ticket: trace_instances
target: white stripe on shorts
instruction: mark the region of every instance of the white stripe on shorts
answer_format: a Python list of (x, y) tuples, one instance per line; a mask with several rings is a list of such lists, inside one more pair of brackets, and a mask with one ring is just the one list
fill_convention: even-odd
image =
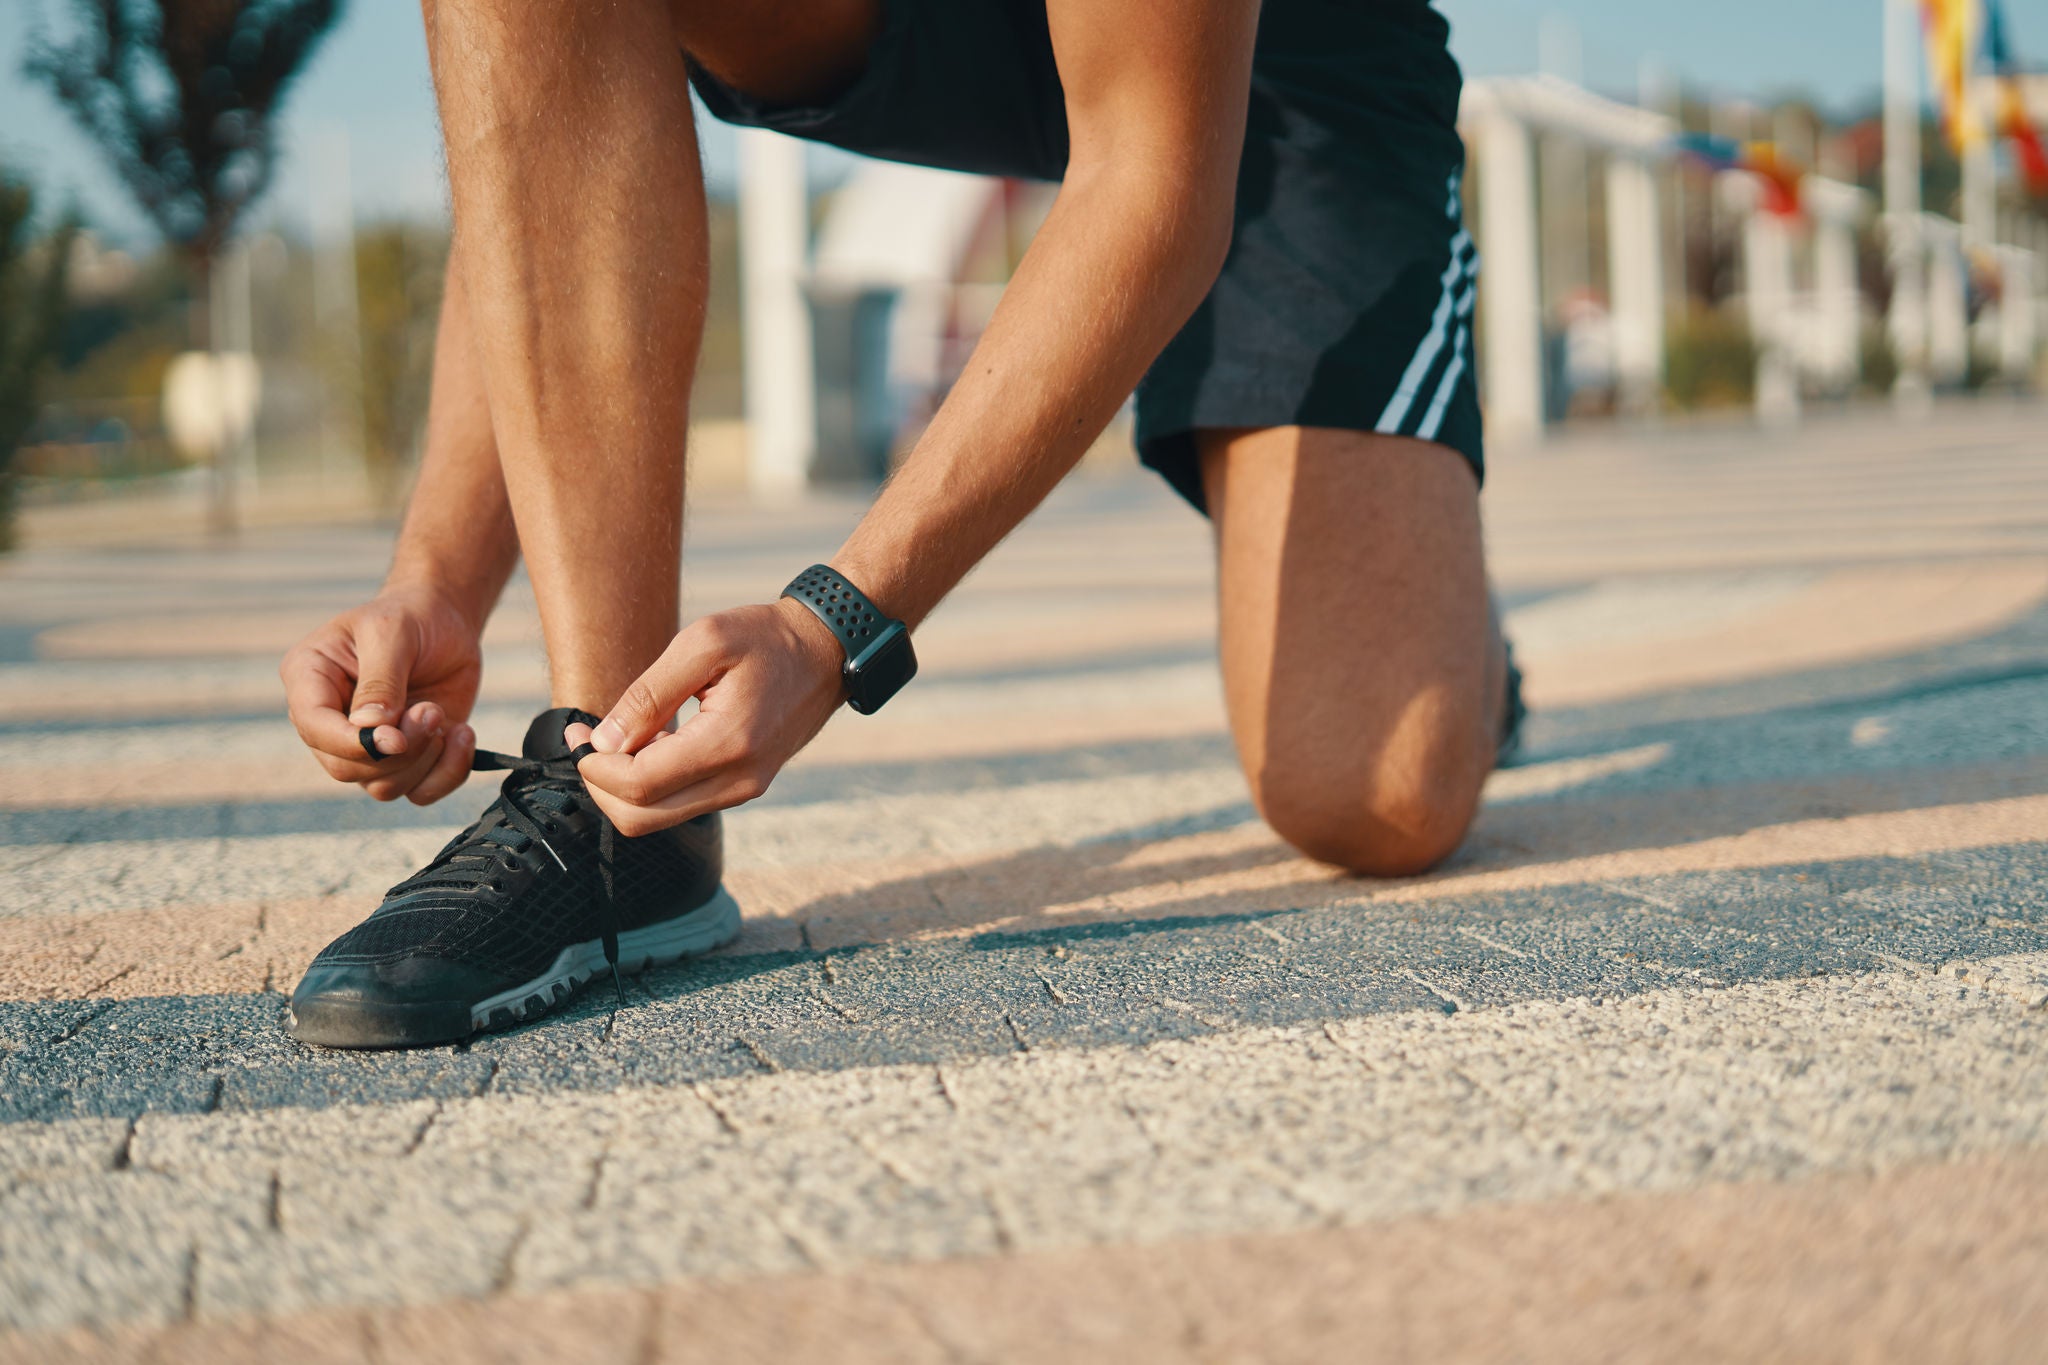
[(1450, 259), (1441, 277), (1440, 299), (1433, 315), (1431, 328), (1414, 353), (1395, 392), (1378, 420), (1375, 430), (1385, 434), (1399, 434), (1422, 385), (1447, 339), (1447, 330), (1462, 280), (1476, 277), (1476, 251), (1469, 266), (1464, 256), (1472, 244), (1468, 230), (1461, 226), (1451, 241)]
[(1470, 315), (1476, 300), (1476, 278), (1468, 286), (1456, 309), (1458, 320), (1452, 359), (1440, 380), (1430, 405), (1415, 433), (1422, 440), (1434, 440), (1444, 418), (1448, 405), (1466, 365), (1466, 355), (1470, 339)]

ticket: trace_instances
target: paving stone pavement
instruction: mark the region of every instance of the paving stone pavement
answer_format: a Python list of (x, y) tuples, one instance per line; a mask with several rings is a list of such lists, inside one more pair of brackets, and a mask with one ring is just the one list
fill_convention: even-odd
[[(476, 810), (483, 783), (432, 809), (379, 806), (330, 788), (281, 722), (273, 659), (294, 636), (374, 583), (389, 528), (251, 531), (237, 545), (35, 543), (0, 572), (0, 1359), (1238, 1360), (2037, 1359), (2048, 1325), (2048, 457), (2039, 407), (1984, 404), (1913, 426), (1849, 415), (1767, 439), (1737, 426), (1578, 437), (1498, 462), (1486, 500), (1496, 571), (1537, 706), (1526, 764), (1497, 775), (1467, 847), (1430, 876), (1384, 883), (1345, 877), (1294, 856), (1255, 820), (1221, 720), (1206, 526), (1136, 475), (1071, 483), (976, 574), (921, 637), (925, 676), (881, 717), (837, 720), (762, 801), (730, 817), (731, 884), (749, 919), (731, 949), (635, 982), (625, 1011), (591, 998), (536, 1026), (416, 1054), (322, 1054), (281, 1034), (282, 998), (308, 959)], [(829, 497), (783, 510), (708, 503), (694, 510), (684, 584), (693, 612), (764, 595), (843, 535), (859, 507)], [(483, 741), (508, 746), (545, 697), (530, 596), (516, 583), (488, 639)], [(1049, 653), (1019, 646), (1052, 621), (1063, 627)]]

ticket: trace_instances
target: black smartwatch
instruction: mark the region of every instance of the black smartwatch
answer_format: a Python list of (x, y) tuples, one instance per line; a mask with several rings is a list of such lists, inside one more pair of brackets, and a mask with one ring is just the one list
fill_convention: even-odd
[(870, 714), (879, 709), (916, 675), (917, 663), (908, 629), (902, 621), (888, 618), (851, 582), (826, 565), (814, 564), (787, 586), (782, 595), (800, 601), (834, 632), (845, 652), (842, 674), (848, 689), (848, 705), (859, 714)]

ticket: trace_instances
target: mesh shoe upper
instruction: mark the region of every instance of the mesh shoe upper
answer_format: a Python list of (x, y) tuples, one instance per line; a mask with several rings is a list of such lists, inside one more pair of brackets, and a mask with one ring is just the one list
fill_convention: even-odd
[[(580, 786), (560, 734), (570, 721), (596, 722), (589, 714), (562, 707), (535, 718), (522, 749), (529, 766), (508, 773), (494, 802), (417, 873), (391, 888), (376, 912), (325, 948), (316, 964), (388, 965), (412, 958), (462, 963), (511, 983), (528, 979), (546, 969), (565, 945), (602, 938), (606, 927), (599, 850), (604, 817)], [(639, 839), (612, 838), (612, 903), (618, 931), (635, 929), (694, 909), (715, 894), (721, 870), (721, 829), (716, 813)]]

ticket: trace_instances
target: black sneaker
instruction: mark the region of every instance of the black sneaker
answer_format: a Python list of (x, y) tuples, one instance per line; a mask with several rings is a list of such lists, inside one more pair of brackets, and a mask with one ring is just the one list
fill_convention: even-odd
[(1520, 760), (1524, 727), (1529, 713), (1523, 697), (1523, 674), (1515, 662), (1512, 645), (1504, 642), (1506, 654), (1504, 713), (1497, 747), (1496, 768), (1514, 767)]
[(621, 838), (585, 792), (561, 733), (572, 720), (595, 726), (599, 718), (563, 707), (543, 713), (529, 726), (521, 758), (479, 751), (476, 769), (511, 769), (496, 800), (422, 870), (389, 890), (379, 909), (320, 953), (292, 995), (287, 1030), (301, 1042), (336, 1048), (410, 1047), (445, 1043), (534, 1018), (567, 999), (600, 972), (637, 972), (722, 946), (739, 934), (740, 911), (722, 887), (722, 825), (716, 812), (642, 838)]

